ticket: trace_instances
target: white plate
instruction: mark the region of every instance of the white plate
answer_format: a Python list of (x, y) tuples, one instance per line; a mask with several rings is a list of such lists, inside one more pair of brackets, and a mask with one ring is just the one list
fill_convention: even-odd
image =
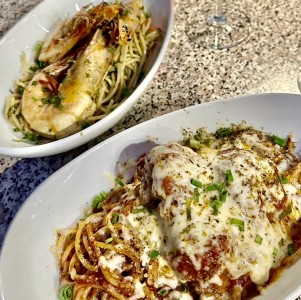
[[(72, 135), (63, 139), (43, 145), (30, 145), (29, 143), (15, 142), (14, 139), (22, 139), (22, 134), (13, 132), (13, 127), (7, 121), (4, 115), (4, 109), (6, 100), (10, 92), (9, 90), (13, 88), (15, 80), (21, 75), (21, 70), (20, 57), (22, 52), (27, 53), (28, 57), (32, 61), (33, 50), (34, 46), (37, 42), (45, 39), (47, 33), (58, 20), (68, 16), (72, 16), (84, 5), (90, 3), (97, 4), (101, 0), (44, 0), (11, 29), (0, 41), (0, 69), (3, 73), (0, 82), (0, 107), (1, 111), (0, 118), (0, 126), (1, 130), (0, 141), (0, 154), (13, 157), (37, 157), (50, 155), (60, 153), (72, 149), (89, 141), (103, 133), (116, 124), (130, 109), (135, 104), (151, 82), (157, 71), (167, 49), (171, 34), (174, 13), (172, 0), (144, 0), (145, 10), (151, 14), (153, 24), (161, 28), (164, 33), (164, 38), (161, 45), (155, 49), (154, 53), (149, 59), (145, 72), (146, 76), (133, 93), (129, 96), (127, 100), (105, 118), (78, 133)], [(108, 3), (114, 0), (107, 0)]]
[[(55, 229), (69, 226), (79, 218), (84, 208), (90, 203), (92, 198), (101, 191), (111, 189), (112, 183), (107, 173), (115, 173), (116, 162), (139, 156), (146, 152), (155, 143), (162, 143), (182, 139), (182, 128), (188, 128), (195, 130), (204, 126), (211, 130), (244, 120), (250, 125), (262, 130), (283, 136), (293, 132), (299, 153), (301, 148), (301, 96), (288, 94), (265, 94), (241, 97), (230, 100), (220, 101), (193, 106), (149, 121), (127, 130), (103, 142), (80, 156), (59, 170), (36, 189), (20, 209), (10, 227), (4, 242), (0, 258), (0, 290), (4, 300), (51, 300), (55, 299), (58, 285), (58, 273), (54, 259), (49, 248), (55, 243), (54, 236)], [(301, 260), (292, 267), (284, 272), (280, 279), (268, 289), (266, 295), (258, 298), (262, 299), (294, 299), (301, 291)]]

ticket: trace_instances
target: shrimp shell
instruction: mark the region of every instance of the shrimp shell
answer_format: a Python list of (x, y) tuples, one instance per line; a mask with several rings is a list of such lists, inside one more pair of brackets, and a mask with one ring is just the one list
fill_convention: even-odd
[(83, 7), (75, 16), (70, 19), (64, 21), (57, 24), (49, 34), (44, 43), (39, 56), (40, 61), (52, 63), (64, 57), (78, 42), (91, 33), (94, 34), (94, 30), (104, 22), (108, 22), (114, 19), (119, 14), (120, 5), (108, 5), (104, 1), (102, 3), (92, 8), (88, 6)]

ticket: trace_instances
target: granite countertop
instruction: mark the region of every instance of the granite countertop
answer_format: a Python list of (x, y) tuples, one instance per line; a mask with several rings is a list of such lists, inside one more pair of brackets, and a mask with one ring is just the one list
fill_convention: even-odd
[[(246, 94), (252, 94), (274, 92), (300, 93), (297, 84), (297, 77), (301, 67), (301, 19), (300, 0), (281, 0), (269, 1), (263, 0), (229, 1), (233, 4), (244, 3), (243, 8), (251, 19), (251, 30), (248, 39), (236, 47), (226, 50), (218, 50), (206, 49), (192, 42), (187, 35), (187, 21), (196, 2), (202, 5), (202, 0), (174, 0), (175, 16), (173, 32), (168, 51), (152, 83), (136, 105), (117, 125), (96, 140), (67, 153), (42, 158), (26, 159), (19, 159), (0, 156), (0, 193), (1, 197), (0, 212), (0, 246), (8, 226), (19, 207), (33, 190), (52, 173), (90, 147), (112, 135), (132, 126), (157, 116), (194, 104), (229, 98)], [(0, 0), (0, 37), (31, 9), (41, 1), (37, 0)], [(192, 17), (198, 22), (198, 13)]]

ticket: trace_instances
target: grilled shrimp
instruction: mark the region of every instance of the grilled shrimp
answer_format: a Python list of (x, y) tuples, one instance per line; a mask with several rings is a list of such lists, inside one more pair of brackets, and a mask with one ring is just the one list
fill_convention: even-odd
[[(104, 17), (107, 22), (101, 30), (97, 29), (93, 37), (87, 36), (83, 44), (79, 46), (74, 44), (84, 36), (75, 34), (79, 31), (79, 26), (71, 33), (66, 34), (68, 40), (74, 33), (76, 37), (67, 45), (63, 45), (63, 39), (58, 41), (54, 38), (52, 43), (48, 43), (49, 48), (40, 55), (39, 59), (47, 57), (48, 62), (55, 59), (56, 61), (35, 75), (23, 94), (21, 107), (22, 115), (33, 130), (48, 138), (62, 138), (80, 130), (85, 120), (94, 115), (96, 110), (95, 96), (102, 82), (113, 59), (115, 50), (118, 45), (127, 42), (145, 20), (142, 4), (140, 0), (135, 0), (122, 6), (113, 5), (109, 6), (104, 4), (93, 8), (88, 11), (90, 17), (86, 22), (92, 21), (99, 24)], [(115, 18), (115, 8), (120, 14)], [(104, 12), (110, 7), (112, 13)], [(67, 26), (75, 22), (73, 18)], [(82, 16), (74, 18), (81, 21)], [(102, 12), (102, 16), (97, 16), (98, 12)], [(82, 10), (79, 14), (86, 14)], [(78, 24), (85, 24), (78, 20)], [(66, 57), (58, 60), (60, 56)], [(67, 32), (69, 28), (62, 30)], [(65, 52), (63, 54), (62, 46)]]
[(120, 5), (108, 5), (104, 1), (102, 3), (92, 8), (88, 6), (82, 8), (74, 17), (59, 24), (53, 29), (46, 39), (41, 50), (39, 57), (40, 61), (52, 63), (62, 58), (82, 39), (91, 33), (100, 25), (105, 22), (109, 22), (117, 16), (121, 7)]
[(93, 115), (96, 110), (96, 105), (94, 101), (94, 96), (98, 89), (102, 81), (113, 58), (114, 52), (111, 47), (107, 44), (101, 30), (97, 30), (93, 38), (85, 49), (79, 56), (68, 70), (67, 75), (64, 80), (60, 83), (59, 76), (68, 66), (68, 59), (54, 63), (36, 74), (24, 92), (22, 100), (22, 114), (33, 130), (37, 131), (42, 135), (51, 138), (61, 138), (71, 134), (81, 129), (80, 122)]

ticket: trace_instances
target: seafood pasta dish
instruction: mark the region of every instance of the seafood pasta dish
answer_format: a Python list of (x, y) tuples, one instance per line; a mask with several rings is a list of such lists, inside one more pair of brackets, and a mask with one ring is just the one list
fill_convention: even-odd
[[(181, 141), (156, 146), (136, 161), (131, 160), (122, 166), (123, 171), (116, 177), (111, 191), (102, 191), (92, 200), (92, 206), (73, 227), (57, 230), (58, 237), (54, 252), (58, 262), (60, 273), (59, 299), (93, 300), (104, 299), (249, 299), (259, 294), (279, 277), (282, 270), (296, 261), (300, 257), (301, 179), (301, 163), (295, 152), (295, 146), (292, 135), (284, 138), (268, 134), (243, 124), (219, 129), (212, 134), (203, 129)], [(121, 175), (130, 167), (136, 171), (130, 180)]]
[(23, 54), (23, 69), (21, 77), (15, 82), (15, 88), (7, 101), (5, 116), (14, 127), (16, 131), (22, 131), (24, 139), (39, 143), (42, 139), (59, 139), (75, 133), (108, 115), (130, 95), (144, 76), (144, 67), (151, 52), (155, 45), (160, 42), (161, 30), (151, 25), (151, 16), (144, 9), (142, 0), (134, 0), (126, 3), (119, 2), (107, 3), (103, 1), (97, 6), (88, 5), (82, 8), (76, 15), (58, 24), (49, 35), (45, 41), (36, 45), (34, 65), (30, 65)]

